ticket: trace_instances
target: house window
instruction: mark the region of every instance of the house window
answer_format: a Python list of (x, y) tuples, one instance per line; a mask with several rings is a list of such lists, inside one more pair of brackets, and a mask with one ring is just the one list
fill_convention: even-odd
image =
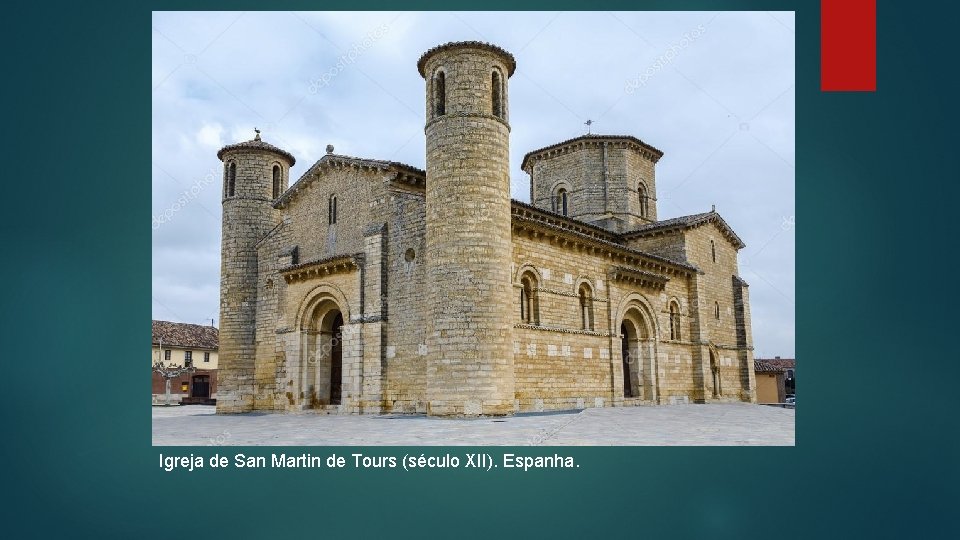
[(328, 202), (328, 224), (332, 225), (337, 223), (337, 196), (332, 194)]
[(715, 243), (712, 239), (710, 242), (711, 246), (711, 250), (712, 260), (715, 264), (716, 260), (716, 248)]
[(236, 162), (231, 162), (228, 167), (227, 190), (227, 196), (231, 197), (235, 195), (236, 176)]
[(434, 78), (434, 94), (435, 116), (440, 116), (445, 115), (445, 74), (443, 71), (439, 71)]
[(535, 276), (533, 272), (525, 272), (521, 279), (520, 304), (520, 314), (522, 323), (535, 325), (539, 324), (539, 309), (537, 293), (538, 284)]
[(275, 165), (273, 168), (273, 189), (272, 191), (274, 200), (280, 196), (281, 182), (281, 169), (279, 165)]
[(669, 309), (670, 333), (670, 340), (681, 340), (680, 323), (680, 312), (679, 307), (675, 302), (671, 302)]
[(718, 302), (715, 302), (715, 317), (718, 321), (720, 318), (720, 307)]
[(648, 214), (648, 199), (647, 190), (644, 184), (642, 182), (638, 187), (638, 193), (640, 213), (641, 217), (646, 218)]
[(210, 353), (208, 352), (204, 352), (204, 356), (203, 361), (205, 363), (209, 363), (210, 359)]
[(554, 211), (564, 216), (568, 216), (569, 198), (567, 190), (564, 188), (559, 188), (556, 192), (554, 199)]
[(502, 96), (503, 92), (503, 88), (499, 72), (495, 71), (492, 74), (491, 87), (492, 85), (492, 111), (493, 115), (502, 118), (504, 117), (503, 104), (503, 100)]
[(585, 283), (579, 287), (578, 293), (581, 319), (581, 329), (592, 331), (594, 327), (592, 292), (589, 286)]
[(170, 361), (171, 359), (171, 349), (170, 351), (169, 349), (164, 351), (164, 360), (166, 361)]
[(193, 365), (192, 356), (192, 351), (185, 351), (184, 354), (184, 366), (186, 367), (190, 367)]

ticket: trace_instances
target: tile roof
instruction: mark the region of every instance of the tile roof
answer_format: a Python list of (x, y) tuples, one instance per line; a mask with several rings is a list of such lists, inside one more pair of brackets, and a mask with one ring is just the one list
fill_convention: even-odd
[(159, 345), (162, 340), (163, 347), (172, 346), (186, 348), (209, 349), (217, 350), (219, 334), (218, 329), (212, 326), (152, 320), (152, 344)]
[(295, 157), (290, 153), (282, 149), (261, 140), (258, 133), (255, 138), (251, 140), (239, 143), (224, 146), (217, 154), (218, 159), (223, 159), (223, 155), (230, 151), (238, 149), (255, 149), (268, 151), (279, 155), (286, 158), (290, 161), (290, 167), (295, 164)]
[(544, 228), (563, 232), (599, 243), (647, 260), (647, 261), (688, 272), (698, 272), (699, 268), (690, 263), (672, 259), (626, 246), (622, 236), (585, 222), (525, 203), (512, 199), (512, 219), (513, 223), (522, 222), (537, 223)]
[(755, 371), (763, 371), (772, 372), (783, 371), (789, 369), (795, 369), (795, 359), (787, 359), (779, 358), (767, 359), (757, 358), (755, 361)]
[(422, 54), (417, 63), (418, 70), (422, 76), (426, 77), (424, 70), (427, 61), (429, 57), (438, 52), (459, 48), (467, 48), (471, 47), (488, 50), (504, 57), (507, 61), (508, 76), (512, 76), (516, 68), (516, 61), (512, 54), (497, 46), (489, 43), (477, 41), (462, 41), (458, 42), (450, 42), (431, 48)]
[(625, 238), (650, 235), (664, 231), (694, 228), (709, 223), (715, 223), (734, 245), (741, 249), (746, 245), (716, 211), (702, 213), (661, 220), (640, 227), (622, 234)]
[(529, 160), (543, 153), (559, 149), (572, 144), (583, 142), (613, 142), (634, 144), (649, 152), (655, 157), (654, 161), (659, 160), (663, 155), (662, 151), (644, 142), (636, 137), (627, 135), (609, 135), (590, 134), (580, 136), (528, 152), (524, 157), (521, 163), (521, 169), (527, 172), (527, 165)]
[(325, 166), (350, 166), (362, 169), (390, 170), (405, 175), (425, 179), (426, 171), (410, 165), (398, 162), (364, 158), (328, 153), (318, 160), (292, 185), (273, 202), (275, 208), (283, 208), (300, 191), (319, 177), (320, 169)]

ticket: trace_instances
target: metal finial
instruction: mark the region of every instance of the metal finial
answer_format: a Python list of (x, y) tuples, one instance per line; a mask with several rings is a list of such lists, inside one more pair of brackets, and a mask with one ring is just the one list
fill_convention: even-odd
[(588, 119), (585, 123), (588, 129), (588, 135), (591, 134), (591, 128), (593, 121), (590, 119)]
[(716, 211), (715, 204), (711, 205), (711, 212), (715, 212)]
[(255, 133), (255, 139), (253, 139), (259, 141), (261, 140), (260, 131), (259, 129), (255, 127), (254, 129)]

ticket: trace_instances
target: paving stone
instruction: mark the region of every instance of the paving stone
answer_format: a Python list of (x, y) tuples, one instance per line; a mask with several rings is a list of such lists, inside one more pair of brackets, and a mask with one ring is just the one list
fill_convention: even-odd
[(795, 444), (795, 410), (748, 404), (713, 404), (601, 408), (540, 414), (525, 414), (502, 418), (444, 419), (419, 415), (382, 415), (378, 416), (258, 413), (239, 415), (216, 415), (214, 406), (187, 406), (171, 408), (153, 407), (153, 444), (160, 446), (198, 445), (255, 446), (261, 445), (348, 446), (457, 446), (461, 445), (536, 446), (791, 446)]

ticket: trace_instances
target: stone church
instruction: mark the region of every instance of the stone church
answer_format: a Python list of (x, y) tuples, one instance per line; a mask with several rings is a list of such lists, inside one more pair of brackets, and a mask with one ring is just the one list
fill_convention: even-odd
[(482, 42), (458, 42), (431, 48), (416, 63), (425, 83), (426, 170), (401, 163), (336, 154), (332, 146), (292, 186), (288, 179), (294, 156), (260, 138), (223, 147), (217, 154), (224, 165), (218, 413), (312, 410), (343, 413), (423, 413), (440, 416), (507, 415), (517, 412), (615, 406), (757, 400), (747, 284), (738, 276), (737, 256), (744, 243), (716, 211), (659, 220), (655, 170), (663, 152), (633, 136), (585, 135), (526, 153), (521, 167), (530, 177), (530, 204), (510, 199), (508, 82), (516, 67), (512, 54)]

